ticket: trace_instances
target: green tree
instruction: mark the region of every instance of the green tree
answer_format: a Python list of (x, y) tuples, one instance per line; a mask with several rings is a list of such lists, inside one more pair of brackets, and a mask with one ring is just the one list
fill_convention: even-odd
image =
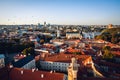
[(106, 50), (105, 49), (103, 56), (104, 59), (111, 59), (115, 56), (110, 52), (112, 51)]
[(112, 48), (109, 46), (104, 46), (103, 48), (103, 52), (105, 50), (110, 50)]
[(97, 36), (96, 39), (103, 39), (103, 40), (111, 42), (117, 44), (115, 43), (119, 43), (120, 39), (120, 28), (113, 28), (109, 29), (106, 29), (102, 31), (102, 34)]
[(104, 46), (103, 49), (104, 52), (103, 57), (105, 59), (113, 59), (114, 56), (111, 52), (111, 47), (109, 46)]
[(23, 55), (28, 55), (26, 56), (30, 55), (33, 55), (34, 57), (35, 53), (34, 48), (30, 47), (23, 50)]
[(30, 47), (28, 48), (27, 49), (29, 54), (31, 55), (35, 55), (35, 53), (34, 48)]
[(26, 55), (28, 56), (28, 49), (27, 48), (22, 51), (23, 53), (21, 54)]

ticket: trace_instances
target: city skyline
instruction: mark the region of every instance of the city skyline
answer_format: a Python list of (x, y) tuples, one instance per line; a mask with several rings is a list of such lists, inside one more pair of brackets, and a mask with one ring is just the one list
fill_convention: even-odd
[(120, 9), (120, 0), (1, 0), (0, 3), (0, 11), (1, 9), (0, 18), (0, 24), (8, 24), (6, 25), (13, 24), (35, 24), (39, 23), (43, 24), (44, 21), (51, 24), (57, 24), (74, 25), (106, 25), (111, 23), (112, 24), (116, 25), (120, 25), (119, 20), (120, 22)]

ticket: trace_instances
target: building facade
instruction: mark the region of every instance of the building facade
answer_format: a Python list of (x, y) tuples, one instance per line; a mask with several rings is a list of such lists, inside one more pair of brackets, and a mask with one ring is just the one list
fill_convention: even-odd
[(79, 32), (66, 32), (66, 38), (69, 39), (74, 38), (78, 38), (82, 39), (82, 37)]
[(5, 65), (4, 58), (6, 57), (2, 54), (0, 54), (0, 68), (3, 68)]

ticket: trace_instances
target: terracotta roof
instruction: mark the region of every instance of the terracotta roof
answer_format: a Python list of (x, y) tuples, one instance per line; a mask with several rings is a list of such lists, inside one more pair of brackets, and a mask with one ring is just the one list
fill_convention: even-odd
[(55, 46), (47, 45), (43, 45), (41, 46), (36, 48), (36, 49), (40, 49), (45, 48), (47, 50), (51, 49), (55, 50), (57, 48)]
[(116, 55), (118, 57), (120, 57), (120, 51), (112, 51), (112, 53)]
[(18, 59), (19, 60), (27, 56), (20, 54), (18, 54), (14, 56), (14, 59)]
[[(27, 70), (23, 69), (25, 70), (18, 68), (13, 68), (10, 73), (10, 80), (63, 80), (64, 76), (64, 74), (60, 73), (52, 73), (44, 71), (36, 71), (32, 72), (32, 70)], [(21, 70), (23, 70), (23, 74), (21, 74)]]
[(118, 45), (114, 44), (113, 44), (109, 42), (107, 45), (107, 46), (114, 47), (118, 47)]
[(87, 55), (79, 55), (71, 54), (59, 53), (60, 54), (51, 55), (47, 55), (44, 60), (46, 61), (59, 62), (65, 62), (70, 63), (71, 62), (71, 58), (74, 57), (79, 61), (77, 62), (81, 62), (84, 61), (89, 58), (91, 58), (91, 56)]
[(112, 53), (116, 55), (116, 56), (120, 56), (120, 48), (111, 48)]
[(85, 54), (84, 53), (81, 49), (73, 49), (70, 47), (68, 48), (67, 48), (66, 52), (70, 53), (77, 52), (81, 52), (81, 54)]

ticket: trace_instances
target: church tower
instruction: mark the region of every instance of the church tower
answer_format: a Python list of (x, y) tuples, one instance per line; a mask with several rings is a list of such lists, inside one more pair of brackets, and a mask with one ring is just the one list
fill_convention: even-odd
[(58, 26), (57, 28), (57, 38), (61, 37), (60, 36), (60, 31)]
[(72, 58), (72, 63), (70, 63), (70, 66), (68, 68), (68, 80), (77, 80), (77, 75), (79, 64), (77, 64), (77, 62), (76, 58)]

